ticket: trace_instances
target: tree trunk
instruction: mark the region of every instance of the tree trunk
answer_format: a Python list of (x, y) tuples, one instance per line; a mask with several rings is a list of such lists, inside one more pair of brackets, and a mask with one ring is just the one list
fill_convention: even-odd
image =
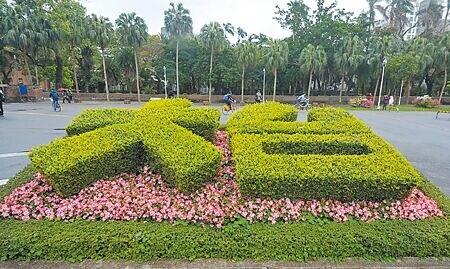
[(242, 65), (242, 75), (241, 90), (241, 103), (244, 103), (244, 92), (245, 76), (245, 67), (246, 66)]
[(344, 84), (344, 82), (346, 74), (345, 73), (341, 80), (340, 94), (339, 97), (339, 103), (342, 103), (342, 95)]
[(447, 9), (444, 21), (443, 30), (442, 28), (442, 33), (445, 33), (446, 31), (447, 21), (449, 13), (450, 7), (450, 3), (447, 3)]
[(381, 77), (381, 73), (380, 73), (377, 79), (376, 85), (372, 96), (373, 96), (373, 102), (374, 104), (376, 99), (377, 89), (378, 89)]
[(211, 49), (210, 62), (209, 79), (209, 83), (208, 98), (209, 104), (211, 104), (212, 94), (212, 74), (213, 58), (213, 53), (214, 49), (212, 45)]
[(139, 77), (138, 60), (137, 56), (137, 52), (135, 51), (135, 57), (136, 73), (136, 82), (137, 88), (138, 102), (141, 102), (140, 94)]
[(409, 79), (408, 82), (406, 97), (407, 98), (406, 103), (407, 104), (409, 104), (409, 99), (411, 92), (412, 85), (411, 84), (411, 79)]
[(26, 54), (24, 57), (24, 58), (26, 73), (27, 71), (26, 76), (27, 81), (26, 85), (32, 85), (31, 70), (30, 70)]
[(55, 80), (55, 85), (56, 89), (61, 88), (63, 85), (63, 73), (64, 63), (62, 58), (60, 49), (58, 47), (55, 51), (55, 61), (56, 65)]
[[(447, 64), (445, 64), (444, 81), (440, 94), (439, 99), (439, 104), (441, 104), (442, 97), (446, 87), (447, 83), (448, 72), (447, 68)], [(447, 63), (447, 54), (445, 57), (445, 63)]]
[(74, 52), (75, 48), (73, 44), (72, 47), (71, 51), (72, 57), (72, 65), (74, 80), (76, 92), (79, 93), (79, 88), (78, 84), (76, 68), (75, 57), (75, 50)]
[(107, 77), (106, 68), (105, 62), (104, 49), (102, 49), (102, 56), (103, 68), (104, 78), (105, 86), (105, 90), (108, 103), (110, 101), (109, 90)]
[(273, 101), (275, 101), (276, 92), (277, 78), (277, 70), (275, 67), (274, 72), (274, 84), (273, 97)]
[(309, 81), (308, 87), (307, 98), (310, 98), (311, 85), (313, 72), (312, 73), (312, 69), (310, 72)]
[(179, 41), (177, 37), (176, 46), (176, 85), (177, 97), (178, 99), (180, 94), (179, 87), (179, 69), (178, 65), (179, 59), (178, 60), (179, 54)]

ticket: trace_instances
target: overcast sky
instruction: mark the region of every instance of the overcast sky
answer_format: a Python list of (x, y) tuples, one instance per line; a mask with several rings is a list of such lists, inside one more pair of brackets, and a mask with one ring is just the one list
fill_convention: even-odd
[[(164, 25), (164, 11), (168, 9), (170, 2), (176, 3), (180, 2), (190, 11), (193, 22), (194, 33), (198, 34), (202, 26), (211, 21), (217, 21), (221, 23), (229, 22), (234, 26), (243, 28), (249, 35), (255, 33), (257, 34), (262, 33), (274, 38), (283, 38), (289, 36), (289, 32), (281, 28), (278, 23), (273, 19), (276, 5), (284, 8), (289, 1), (287, 0), (185, 0), (180, 1), (158, 0), (81, 0), (83, 4), (87, 9), (88, 15), (93, 13), (107, 17), (113, 22), (122, 13), (136, 12), (138, 16), (142, 17), (145, 21), (149, 29), (149, 34), (157, 34)], [(368, 8), (366, 0), (337, 0), (338, 6), (347, 10), (353, 12), (357, 15), (363, 10), (367, 10)], [(315, 0), (305, 0), (305, 3), (312, 8), (315, 8)], [(333, 1), (327, 1), (328, 4)]]

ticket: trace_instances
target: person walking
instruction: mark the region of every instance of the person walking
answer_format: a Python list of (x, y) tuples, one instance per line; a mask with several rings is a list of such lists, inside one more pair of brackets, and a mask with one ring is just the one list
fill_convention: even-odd
[(1, 88), (0, 90), (0, 116), (3, 116), (4, 114), (3, 103), (5, 100), (5, 95), (3, 91), (2, 90)]
[(382, 110), (386, 110), (386, 108), (389, 103), (389, 101), (390, 97), (388, 95), (384, 95), (383, 100), (383, 106)]

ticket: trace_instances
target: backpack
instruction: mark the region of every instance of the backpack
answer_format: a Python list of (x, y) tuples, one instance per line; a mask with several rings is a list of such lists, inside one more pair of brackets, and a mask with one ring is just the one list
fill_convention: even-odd
[(229, 97), (228, 95), (224, 95), (223, 99), (226, 103), (227, 101), (228, 103)]

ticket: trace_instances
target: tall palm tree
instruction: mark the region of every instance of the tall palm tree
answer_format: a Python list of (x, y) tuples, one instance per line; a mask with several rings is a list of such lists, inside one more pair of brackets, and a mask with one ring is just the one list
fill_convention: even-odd
[(272, 70), (274, 77), (273, 101), (275, 101), (277, 81), (277, 73), (279, 69), (284, 67), (287, 64), (288, 60), (289, 51), (288, 44), (284, 41), (279, 40), (275, 40), (270, 42), (270, 45), (268, 53), (266, 55), (267, 66)]
[(234, 26), (231, 23), (227, 22), (229, 23), (223, 23), (222, 25), (225, 32), (226, 33), (231, 35), (232, 36), (236, 35), (235, 34), (235, 30)]
[(438, 59), (437, 64), (437, 66), (441, 66), (444, 70), (444, 74), (443, 85), (439, 95), (439, 103), (441, 103), (442, 97), (445, 90), (447, 84), (448, 74), (449, 57), (450, 53), (450, 35), (448, 32), (447, 34), (443, 36), (440, 40), (438, 44), (438, 49), (435, 51), (437, 52), (435, 58)]
[(335, 58), (337, 65), (341, 72), (342, 76), (340, 88), (340, 93), (339, 102), (342, 103), (342, 94), (344, 86), (345, 79), (349, 73), (353, 72), (364, 60), (364, 54), (363, 50), (364, 48), (363, 43), (359, 37), (355, 35), (355, 36), (344, 39), (339, 50), (335, 55)]
[(71, 27), (70, 34), (71, 48), (72, 64), (72, 68), (75, 86), (76, 92), (79, 93), (79, 87), (77, 75), (75, 50), (78, 47), (82, 40), (85, 35), (86, 27), (86, 20), (84, 16), (84, 14), (80, 14), (76, 13), (76, 14), (72, 19), (70, 22), (70, 29)]
[(116, 21), (118, 28), (119, 37), (121, 42), (125, 45), (133, 48), (134, 52), (135, 63), (136, 69), (136, 81), (138, 97), (138, 102), (142, 101), (140, 97), (139, 76), (138, 61), (137, 54), (137, 50), (145, 43), (148, 38), (147, 27), (143, 19), (138, 16), (134, 12), (128, 14), (124, 13), (120, 14), (118, 19)]
[(239, 27), (236, 28), (236, 29), (238, 37), (238, 42), (239, 42), (246, 37), (247, 37), (247, 33), (243, 28)]
[(110, 22), (108, 18), (101, 16), (97, 16), (93, 14), (90, 21), (91, 23), (90, 28), (90, 36), (94, 41), (101, 49), (102, 57), (103, 70), (105, 86), (105, 90), (108, 103), (110, 100), (108, 82), (106, 70), (105, 59), (105, 50), (109, 43), (114, 32), (112, 23)]
[(220, 23), (216, 22), (211, 22), (203, 26), (201, 30), (200, 37), (206, 47), (211, 51), (210, 56), (209, 84), (209, 103), (211, 103), (212, 87), (212, 80), (213, 58), (214, 52), (222, 49), (227, 43), (224, 31)]
[(407, 15), (414, 13), (414, 5), (412, 0), (386, 0), (387, 5), (385, 6), (379, 5), (375, 5), (375, 7), (381, 14), (385, 19), (389, 21), (389, 26), (397, 28), (397, 35), (402, 38), (407, 31), (405, 29), (408, 25), (410, 28)]
[(375, 9), (376, 4), (381, 0), (366, 0), (369, 6), (369, 12), (370, 30), (373, 31), (374, 31), (375, 27)]
[(310, 43), (306, 48), (301, 51), (299, 62), (300, 60), (300, 69), (307, 74), (309, 74), (309, 80), (307, 96), (310, 97), (310, 93), (313, 74), (314, 72), (317, 73), (321, 72), (325, 67), (327, 63), (327, 57), (325, 52), (323, 48), (319, 46), (315, 47)]
[(429, 4), (427, 8), (420, 11), (419, 10), (418, 16), (418, 20), (421, 25), (424, 29), (420, 36), (430, 36), (434, 33), (437, 32), (436, 33), (441, 29), (438, 29), (439, 25), (441, 21), (444, 8), (440, 3), (440, 1), (436, 0), (430, 0)]
[(252, 43), (253, 42), (244, 41), (237, 46), (237, 55), (238, 61), (242, 69), (242, 73), (241, 94), (241, 101), (243, 104), (244, 100), (244, 95), (245, 75), (245, 71), (248, 66), (254, 64), (257, 60), (257, 48), (256, 44)]
[(181, 3), (178, 3), (176, 6), (174, 3), (170, 3), (170, 8), (164, 12), (165, 17), (164, 21), (166, 29), (170, 36), (175, 37), (176, 41), (176, 82), (177, 96), (178, 98), (180, 93), (179, 86), (179, 71), (178, 66), (179, 66), (178, 62), (179, 56), (179, 38), (188, 34), (192, 34), (192, 18), (190, 17), (190, 13), (188, 9), (185, 9)]

